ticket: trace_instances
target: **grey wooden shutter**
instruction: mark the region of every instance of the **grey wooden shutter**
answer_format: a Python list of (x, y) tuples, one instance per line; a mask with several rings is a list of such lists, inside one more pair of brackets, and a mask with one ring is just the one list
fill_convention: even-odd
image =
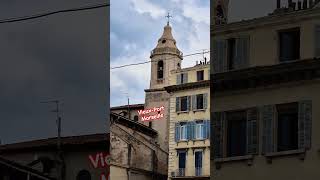
[(257, 108), (251, 108), (247, 110), (247, 154), (257, 154), (258, 152), (258, 129), (257, 125), (258, 121), (258, 112)]
[(197, 108), (197, 104), (196, 99), (197, 101), (196, 95), (192, 95), (192, 110), (196, 110)]
[(315, 28), (315, 32), (314, 37), (315, 35), (314, 40), (315, 41), (314, 44), (315, 48), (314, 49), (315, 53), (315, 57), (319, 57), (320, 55), (320, 25), (316, 25)]
[(181, 83), (187, 83), (188, 81), (188, 73), (184, 73), (183, 78), (183, 82)]
[(214, 40), (213, 49), (213, 57), (214, 55), (213, 62), (212, 61), (214, 70), (213, 68), (214, 73), (224, 72), (222, 71), (224, 71), (226, 67), (225, 68), (226, 62), (226, 40)]
[(180, 98), (178, 97), (176, 97), (176, 112), (179, 112), (180, 110)]
[(191, 138), (192, 140), (195, 139), (195, 134), (196, 122), (192, 121), (191, 124)]
[(180, 124), (179, 123), (175, 123), (175, 142), (178, 142), (180, 139)]
[(213, 132), (212, 137), (213, 135), (213, 142), (212, 146), (214, 147), (213, 157), (216, 158), (222, 158), (223, 156), (223, 152), (224, 140), (223, 135), (224, 137), (224, 131), (225, 113), (223, 112), (216, 112), (214, 113), (213, 114), (213, 120), (212, 124), (213, 128), (212, 127)]
[(187, 127), (186, 130), (186, 135), (188, 140), (191, 140), (192, 138), (192, 131), (191, 133), (192, 129), (192, 122), (187, 122), (186, 127)]
[(234, 65), (235, 69), (245, 68), (248, 67), (249, 63), (249, 45), (250, 41), (249, 36), (245, 36), (245, 37), (238, 38), (236, 41), (236, 50), (235, 55), (236, 53), (234, 60)]
[(191, 96), (187, 96), (187, 111), (190, 111), (191, 107)]
[(207, 109), (207, 106), (208, 102), (207, 104), (208, 100), (208, 93), (204, 93), (203, 96), (203, 108), (206, 109)]
[(181, 84), (181, 74), (178, 74), (176, 77), (176, 81), (177, 85)]
[(263, 126), (263, 139), (262, 150), (263, 154), (273, 152), (274, 150), (274, 139), (273, 141), (274, 135), (274, 131), (273, 133), (274, 127), (274, 120), (275, 106), (273, 105), (265, 105), (267, 106), (263, 106), (261, 110), (262, 116), (261, 115)]
[(298, 122), (299, 120), (298, 129), (298, 133), (299, 149), (310, 149), (311, 147), (311, 143), (312, 125), (312, 101), (308, 101), (310, 100), (306, 101), (303, 101), (299, 102), (299, 116)]
[(204, 128), (203, 135), (204, 139), (206, 139), (210, 138), (210, 121), (208, 120), (204, 120)]

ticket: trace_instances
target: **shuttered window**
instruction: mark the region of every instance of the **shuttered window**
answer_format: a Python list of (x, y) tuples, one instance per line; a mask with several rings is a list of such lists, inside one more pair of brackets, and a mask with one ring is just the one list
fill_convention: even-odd
[(192, 104), (192, 110), (202, 110), (207, 109), (208, 100), (209, 96), (208, 98), (208, 93), (203, 93), (205, 94), (201, 94), (193, 95), (191, 96), (192, 100), (191, 98), (192, 102), (191, 102)]
[[(214, 150), (212, 155), (215, 159), (218, 158), (238, 156), (241, 156), (249, 154), (257, 154), (259, 145), (258, 131), (259, 113), (259, 109), (255, 107), (243, 110), (227, 112), (216, 112), (212, 114), (212, 137), (211, 141), (213, 142)], [(207, 129), (210, 129), (210, 122), (208, 119), (207, 124)], [(208, 139), (210, 136), (210, 131), (206, 132)]]
[(312, 122), (312, 101), (302, 101), (300, 102), (293, 103), (274, 105), (269, 105), (263, 106), (261, 111), (262, 115), (263, 130), (262, 134), (263, 138), (262, 151), (264, 154), (274, 152), (286, 151), (300, 149), (309, 149), (311, 146)]
[(236, 39), (235, 51), (235, 55), (233, 64), (233, 68), (235, 69), (239, 69), (248, 67), (249, 63), (249, 55), (250, 41), (249, 36), (244, 36)]
[(180, 73), (182, 74), (178, 74), (176, 77), (176, 83), (177, 85), (185, 83), (188, 83), (188, 73)]
[(191, 107), (191, 96), (184, 96), (182, 97), (176, 97), (176, 112), (186, 112), (190, 111)]

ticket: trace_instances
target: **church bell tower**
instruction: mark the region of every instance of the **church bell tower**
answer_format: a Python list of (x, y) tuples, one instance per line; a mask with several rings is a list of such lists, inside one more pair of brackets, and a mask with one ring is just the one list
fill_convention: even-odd
[(181, 62), (183, 58), (181, 51), (177, 48), (176, 41), (173, 37), (172, 33), (172, 29), (169, 22), (170, 14), (167, 15), (168, 21), (166, 25), (163, 30), (161, 37), (159, 38), (156, 46), (151, 52), (150, 59), (151, 57), (151, 69), (150, 88), (145, 90), (145, 109), (151, 109), (155, 107), (164, 107), (163, 113), (163, 117), (159, 119), (148, 122), (150, 127), (157, 131), (158, 133), (157, 143), (159, 144), (161, 148), (167, 152), (169, 151), (169, 143), (168, 139), (169, 135), (169, 108), (170, 96), (164, 88), (165, 87), (170, 85), (170, 77), (171, 71), (181, 68)]

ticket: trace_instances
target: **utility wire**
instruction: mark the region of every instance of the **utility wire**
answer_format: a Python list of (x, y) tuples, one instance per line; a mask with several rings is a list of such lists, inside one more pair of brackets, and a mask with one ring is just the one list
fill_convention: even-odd
[(82, 11), (87, 10), (96, 9), (104, 7), (106, 7), (110, 6), (110, 4), (104, 3), (102, 4), (98, 4), (87, 6), (85, 6), (77, 8), (67, 9), (55, 11), (43, 13), (35, 14), (34, 15), (18, 17), (5, 19), (0, 19), (0, 24), (9, 23), (24, 21), (34, 19), (39, 18), (56, 14), (61, 13), (69, 12)]
[[(118, 66), (113, 67), (109, 68), (112, 70), (113, 69), (117, 69), (131, 66), (135, 66), (149, 63), (152, 61), (144, 61), (146, 62), (135, 63), (129, 64)], [(182, 57), (187, 57), (196, 55), (205, 54), (209, 53), (211, 51), (203, 51), (205, 52), (194, 53), (185, 55)], [(172, 58), (163, 59), (165, 60), (169, 60), (177, 57), (170, 57)]]

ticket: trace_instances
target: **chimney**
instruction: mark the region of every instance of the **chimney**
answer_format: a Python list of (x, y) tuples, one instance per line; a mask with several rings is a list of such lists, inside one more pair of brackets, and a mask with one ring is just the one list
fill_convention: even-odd
[(281, 5), (281, 0), (277, 0), (277, 9), (279, 9)]
[(204, 64), (207, 64), (207, 60), (205, 56), (204, 60)]
[(198, 61), (196, 61), (196, 65), (198, 65)]
[(307, 9), (308, 1), (307, 0), (303, 0), (303, 9)]
[(302, 5), (300, 0), (299, 2), (298, 0), (298, 6), (297, 10), (301, 10), (301, 5)]

